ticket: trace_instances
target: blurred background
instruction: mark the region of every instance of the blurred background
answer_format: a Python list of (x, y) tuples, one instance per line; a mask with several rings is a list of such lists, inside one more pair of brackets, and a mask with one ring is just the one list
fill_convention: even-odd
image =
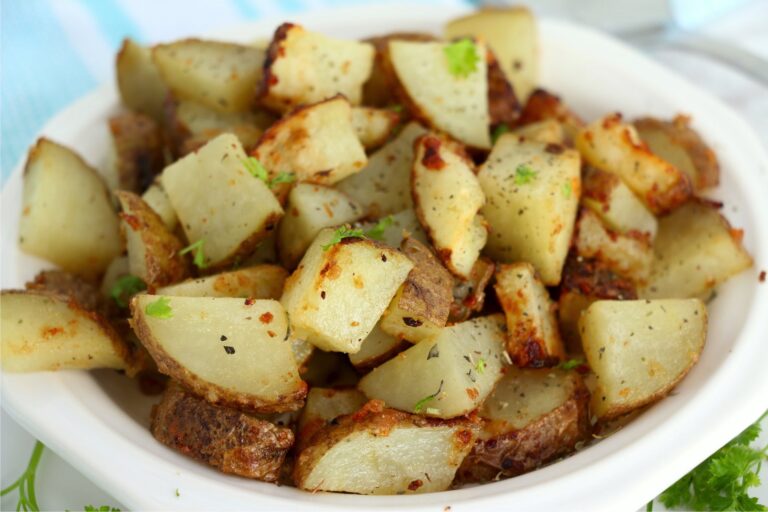
[[(368, 3), (389, 3), (380, 0), (119, 0), (0, 0), (0, 160), (3, 182), (17, 166), (44, 122), (65, 106), (103, 83), (113, 81), (114, 55), (125, 35), (144, 43), (153, 43), (210, 31), (234, 23), (267, 18), (290, 19), (291, 15), (334, 7), (358, 6)], [(768, 0), (536, 0), (512, 2), (501, 0), (419, 0), (424, 4), (481, 6), (486, 5), (526, 4), (539, 15), (568, 19), (608, 31), (675, 70), (723, 100), (747, 119), (768, 146)], [(81, 509), (85, 504), (121, 506), (47, 449), (38, 472), (39, 501), (44, 509)], [(35, 440), (3, 411), (0, 421), (1, 438), (0, 452), (2, 488), (14, 480), (25, 468)], [(15, 496), (5, 496), (0, 503), (0, 511), (15, 508)], [(768, 485), (764, 483), (757, 493), (763, 503), (768, 502)]]

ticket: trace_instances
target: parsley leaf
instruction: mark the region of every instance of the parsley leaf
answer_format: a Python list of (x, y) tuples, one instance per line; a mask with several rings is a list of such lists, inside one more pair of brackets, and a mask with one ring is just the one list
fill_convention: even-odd
[(131, 275), (125, 275), (117, 279), (110, 292), (111, 297), (119, 307), (123, 308), (127, 307), (127, 300), (131, 297), (139, 292), (147, 289), (146, 284), (138, 277)]
[(205, 260), (204, 251), (204, 239), (200, 239), (180, 251), (179, 254), (183, 255), (190, 252), (193, 252), (193, 262), (198, 268), (202, 269), (206, 268), (207, 264)]
[(261, 164), (259, 160), (254, 157), (247, 157), (247, 159), (241, 161), (245, 167), (247, 171), (255, 177), (267, 183), (268, 181), (268, 172), (265, 167)]
[(571, 197), (572, 193), (572, 186), (570, 182), (568, 182), (562, 185), (562, 192), (563, 196), (567, 199)]
[(378, 221), (376, 225), (364, 233), (366, 237), (377, 240), (382, 240), (385, 231), (391, 226), (394, 221), (393, 217), (389, 215)]
[(459, 77), (467, 77), (476, 70), (479, 59), (474, 42), (467, 37), (456, 42), (446, 45), (443, 50), (447, 60), (449, 72), (453, 75)]
[(483, 374), (485, 369), (486, 363), (484, 359), (480, 358), (477, 362), (476, 366), (475, 367), (477, 373), (479, 374)]
[[(413, 413), (418, 413), (422, 411), (428, 403), (435, 399), (441, 393), (443, 388), (444, 382), (445, 381), (441, 380), (437, 391), (433, 394), (427, 396), (418, 401), (414, 406)], [(431, 408), (428, 408), (428, 412)]]
[(278, 184), (287, 183), (293, 183), (296, 179), (295, 175), (292, 173), (282, 171), (274, 178), (268, 181), (268, 186), (271, 188)]
[(329, 243), (322, 246), (322, 250), (326, 251), (343, 240), (347, 238), (365, 238), (365, 235), (362, 229), (352, 229), (350, 225), (345, 225), (336, 229), (334, 233), (332, 238)]
[(161, 297), (155, 301), (148, 304), (145, 308), (145, 313), (150, 316), (157, 318), (167, 319), (173, 316), (171, 308), (169, 304), (170, 303), (170, 299), (166, 297)]
[(565, 370), (571, 370), (585, 364), (585, 361), (582, 359), (571, 359), (558, 364), (558, 368)]
[(521, 164), (517, 166), (515, 173), (514, 181), (516, 185), (521, 185), (531, 183), (535, 179), (539, 172), (533, 170), (531, 167), (525, 164)]
[(498, 124), (493, 131), (491, 136), (492, 144), (495, 144), (500, 137), (504, 134), (510, 132), (510, 127), (506, 124)]

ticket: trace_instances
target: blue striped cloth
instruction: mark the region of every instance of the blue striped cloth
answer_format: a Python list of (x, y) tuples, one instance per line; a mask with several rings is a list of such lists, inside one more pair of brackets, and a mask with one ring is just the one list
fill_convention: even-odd
[[(35, 135), (47, 120), (68, 104), (103, 83), (113, 79), (114, 55), (126, 35), (145, 43), (166, 41), (192, 34), (202, 34), (229, 24), (268, 17), (289, 16), (298, 12), (338, 6), (359, 5), (365, 0), (29, 0), (0, 0), (1, 17), (0, 50), (1, 79), (0, 144), (2, 179), (3, 184), (34, 140)], [(421, 0), (441, 5), (461, 3), (462, 0)]]

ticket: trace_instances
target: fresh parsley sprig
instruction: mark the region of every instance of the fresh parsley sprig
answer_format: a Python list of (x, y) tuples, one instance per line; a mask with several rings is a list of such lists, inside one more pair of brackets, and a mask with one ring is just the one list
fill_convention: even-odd
[(259, 160), (254, 157), (248, 157), (247, 159), (241, 160), (247, 171), (255, 177), (263, 181), (270, 189), (279, 184), (286, 183), (290, 183), (294, 182), (296, 178), (293, 173), (281, 172), (271, 179), (267, 170)]
[(522, 185), (530, 183), (535, 179), (538, 174), (538, 171), (534, 171), (531, 167), (525, 164), (521, 164), (516, 167), (514, 178), (515, 185)]
[(207, 267), (207, 264), (205, 260), (204, 249), (204, 239), (200, 239), (181, 250), (178, 254), (183, 255), (192, 252), (193, 254), (193, 262), (199, 269), (203, 269)]
[(448, 68), (451, 74), (458, 77), (465, 78), (474, 72), (480, 59), (474, 42), (468, 38), (463, 39), (447, 45), (443, 49), (445, 55), (447, 60)]
[(379, 220), (376, 225), (367, 231), (360, 228), (353, 229), (350, 225), (345, 225), (337, 228), (329, 242), (321, 247), (325, 251), (347, 238), (356, 238), (382, 240), (384, 233), (392, 224), (394, 220), (391, 215)]
[(128, 305), (127, 301), (134, 295), (147, 289), (147, 286), (141, 278), (130, 274), (122, 276), (116, 280), (110, 291), (110, 295), (111, 297), (119, 307), (124, 308)]
[(16, 511), (35, 512), (40, 510), (36, 499), (35, 484), (35, 478), (37, 469), (45, 446), (38, 440), (35, 445), (27, 467), (20, 477), (12, 484), (0, 492), (0, 496), (4, 496), (15, 489), (18, 489), (18, 501)]
[(579, 367), (586, 364), (584, 359), (571, 359), (560, 363), (557, 367), (564, 370), (571, 370)]
[[(436, 392), (421, 399), (415, 404), (413, 409), (414, 413), (420, 413), (424, 409), (426, 405), (439, 396), (442, 391), (444, 385), (444, 381), (442, 379)], [(426, 412), (436, 414), (436, 409), (428, 408)]]
[(495, 144), (500, 137), (504, 134), (510, 132), (510, 128), (507, 124), (503, 123), (498, 125), (497, 125), (493, 131), (491, 136), (492, 144)]
[(161, 297), (156, 300), (146, 305), (145, 310), (146, 314), (152, 317), (164, 319), (168, 319), (173, 317), (172, 309), (170, 306), (170, 299), (167, 297)]

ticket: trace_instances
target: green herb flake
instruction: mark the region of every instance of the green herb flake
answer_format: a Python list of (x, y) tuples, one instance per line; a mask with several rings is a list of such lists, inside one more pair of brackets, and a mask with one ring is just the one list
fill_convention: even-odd
[(246, 159), (241, 161), (246, 169), (250, 174), (268, 184), (268, 172), (258, 159), (254, 157), (247, 157)]
[(382, 240), (385, 232), (394, 222), (393, 216), (389, 215), (378, 221), (376, 225), (364, 233), (366, 237), (377, 240)]
[(558, 364), (558, 368), (565, 370), (571, 370), (575, 368), (579, 367), (585, 364), (585, 361), (582, 359), (571, 359)]
[(296, 176), (292, 173), (286, 172), (280, 172), (276, 177), (270, 180), (268, 184), (270, 188), (274, 188), (275, 185), (286, 183), (292, 183), (296, 180)]
[(565, 198), (568, 199), (571, 197), (572, 193), (572, 186), (570, 182), (568, 182), (562, 185), (562, 193)]
[(531, 167), (525, 164), (521, 164), (516, 167), (514, 181), (516, 185), (522, 185), (531, 183), (535, 179), (539, 172), (533, 170)]
[(169, 304), (170, 303), (170, 299), (166, 297), (161, 297), (155, 301), (148, 304), (145, 308), (145, 313), (150, 316), (157, 318), (166, 319), (173, 318), (172, 310)]
[(445, 381), (441, 380), (437, 391), (433, 394), (427, 396), (418, 401), (414, 406), (414, 413), (420, 413), (424, 409), (427, 404), (433, 400), (438, 397), (438, 396), (442, 391), (444, 383)]
[(478, 52), (473, 41), (469, 38), (465, 38), (445, 46), (443, 50), (447, 60), (448, 68), (451, 74), (457, 77), (466, 77), (476, 71), (479, 60)]
[(180, 492), (178, 488), (177, 489), (176, 487), (175, 492), (176, 497), (180, 497)]
[(347, 238), (366, 238), (366, 236), (362, 229), (352, 229), (350, 225), (345, 225), (338, 228), (334, 233), (329, 243), (322, 246), (323, 251), (326, 251), (343, 240)]
[(204, 254), (204, 239), (200, 239), (180, 251), (179, 254), (183, 255), (193, 251), (193, 262), (198, 268), (203, 269), (207, 267)]
[(110, 295), (111, 297), (119, 307), (124, 308), (128, 305), (127, 301), (134, 295), (142, 291), (147, 289), (146, 284), (138, 277), (131, 275), (125, 275), (117, 279), (110, 291)]
[(483, 374), (485, 370), (486, 364), (485, 360), (481, 357), (477, 362), (475, 366), (475, 369), (478, 374)]
[(495, 144), (500, 137), (504, 134), (510, 132), (510, 127), (506, 124), (499, 124), (493, 131), (491, 136), (492, 144)]

